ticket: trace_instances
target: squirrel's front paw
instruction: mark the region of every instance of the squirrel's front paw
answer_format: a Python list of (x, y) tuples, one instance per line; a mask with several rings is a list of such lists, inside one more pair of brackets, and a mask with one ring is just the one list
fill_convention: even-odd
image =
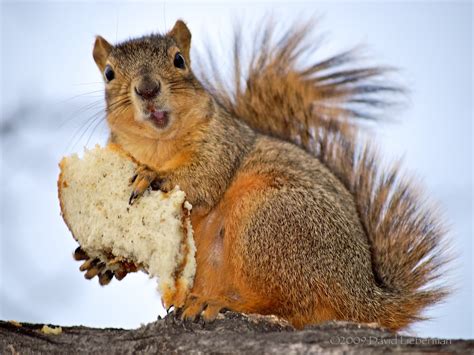
[(161, 188), (161, 184), (163, 180), (159, 178), (158, 174), (154, 171), (145, 166), (139, 166), (136, 170), (134, 176), (130, 179), (130, 183), (132, 186), (132, 191), (131, 195), (129, 199), (129, 204), (131, 205), (151, 186), (152, 188), (157, 190)]

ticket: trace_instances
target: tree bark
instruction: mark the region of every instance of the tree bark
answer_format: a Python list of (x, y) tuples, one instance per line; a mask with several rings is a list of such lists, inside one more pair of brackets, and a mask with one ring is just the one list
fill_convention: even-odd
[(284, 321), (272, 316), (246, 315), (229, 312), (220, 315), (214, 322), (205, 324), (201, 322), (194, 323), (181, 321), (171, 313), (165, 318), (133, 330), (107, 328), (103, 329), (83, 327), (63, 327), (59, 335), (46, 334), (41, 330), (44, 325), (0, 321), (0, 354), (31, 354), (35, 353), (62, 354), (88, 353), (107, 354), (146, 354), (153, 353), (168, 354), (204, 354), (208, 353), (219, 354), (237, 353), (246, 354), (266, 354), (349, 353), (357, 352), (367, 354), (393, 352), (445, 352), (474, 353), (474, 340), (459, 340), (409, 337), (387, 331), (377, 327), (346, 322), (330, 322), (313, 326), (297, 331)]

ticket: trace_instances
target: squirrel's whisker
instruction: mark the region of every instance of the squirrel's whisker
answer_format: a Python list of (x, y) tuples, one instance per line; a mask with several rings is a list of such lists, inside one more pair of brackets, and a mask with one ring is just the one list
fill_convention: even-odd
[(102, 116), (105, 117), (105, 113), (102, 109), (91, 116), (76, 130), (71, 139), (70, 142), (65, 150), (74, 149), (75, 145), (79, 143), (87, 132), (97, 119), (100, 119)]
[(98, 106), (102, 106), (104, 105), (103, 100), (98, 100), (84, 105), (74, 111), (69, 115), (65, 118), (61, 120), (58, 125), (58, 128), (63, 128), (66, 124), (70, 123), (78, 117), (89, 110), (97, 108)]

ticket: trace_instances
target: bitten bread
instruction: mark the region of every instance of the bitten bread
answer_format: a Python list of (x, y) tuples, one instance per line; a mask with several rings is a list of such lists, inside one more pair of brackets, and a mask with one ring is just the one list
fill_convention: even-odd
[(142, 198), (133, 205), (129, 205), (130, 179), (133, 175), (137, 166), (133, 159), (114, 145), (108, 145), (105, 149), (98, 146), (91, 150), (86, 149), (82, 160), (77, 154), (63, 158), (60, 164), (61, 171), (58, 182), (58, 189), (62, 215), (71, 232), (82, 248), (91, 258), (97, 258), (106, 264), (107, 270), (113, 270), (120, 265), (128, 265), (129, 270), (142, 269), (150, 275), (159, 279), (159, 290), (163, 297), (165, 304), (167, 298), (176, 296), (176, 292), (186, 294), (192, 286), (196, 267), (194, 254), (195, 248), (190, 217), (191, 206), (185, 199), (185, 193), (177, 187), (167, 193), (160, 191), (147, 191)]

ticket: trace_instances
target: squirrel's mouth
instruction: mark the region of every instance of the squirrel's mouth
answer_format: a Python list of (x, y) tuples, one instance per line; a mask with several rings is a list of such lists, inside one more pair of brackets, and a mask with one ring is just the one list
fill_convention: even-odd
[(147, 118), (158, 128), (162, 129), (166, 127), (168, 125), (169, 121), (169, 112), (155, 109), (153, 109), (149, 111), (148, 116)]

